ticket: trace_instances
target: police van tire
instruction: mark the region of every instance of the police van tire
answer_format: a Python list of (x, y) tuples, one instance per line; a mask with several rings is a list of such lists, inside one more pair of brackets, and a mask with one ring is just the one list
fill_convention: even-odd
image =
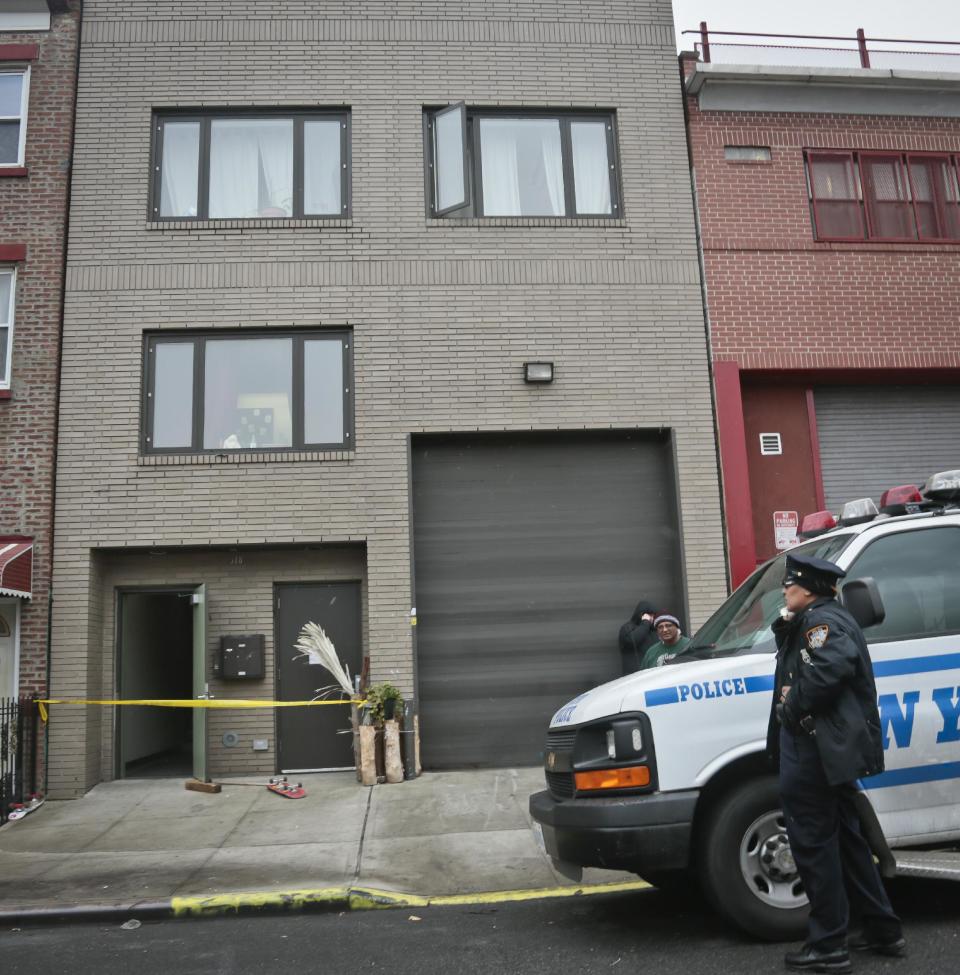
[[(805, 934), (808, 908), (798, 882), (790, 878), (790, 851), (781, 852), (785, 842), (777, 776), (769, 775), (750, 779), (731, 788), (716, 801), (699, 830), (697, 860), (704, 892), (714, 908), (720, 915), (754, 936), (769, 941), (797, 940)], [(748, 882), (749, 863), (758, 863), (758, 869), (769, 869), (757, 846), (763, 842), (772, 853), (771, 873)]]

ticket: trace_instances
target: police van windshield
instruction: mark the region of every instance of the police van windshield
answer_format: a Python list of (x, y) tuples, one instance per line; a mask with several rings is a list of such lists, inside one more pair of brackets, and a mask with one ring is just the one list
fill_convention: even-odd
[[(673, 660), (678, 663), (685, 660), (742, 653), (773, 653), (776, 649), (771, 627), (784, 604), (782, 594), (782, 582), (785, 572), (785, 552), (762, 566), (742, 584), (695, 635), (689, 647)], [(790, 554), (807, 555), (833, 560), (852, 538), (851, 534), (810, 541), (792, 548)]]

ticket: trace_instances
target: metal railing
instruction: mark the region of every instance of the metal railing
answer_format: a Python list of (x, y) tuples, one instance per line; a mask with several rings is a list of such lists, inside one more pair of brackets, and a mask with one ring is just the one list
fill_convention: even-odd
[(37, 778), (39, 747), (39, 711), (35, 698), (0, 698), (0, 824), (5, 823), (15, 803), (27, 803), (37, 790)]
[[(868, 38), (860, 27), (855, 36), (772, 34), (765, 33), (709, 30), (706, 22), (701, 22), (698, 30), (684, 30), (682, 35), (699, 35), (694, 47), (705, 63), (781, 66), (899, 69), (960, 72), (960, 41), (883, 38)], [(797, 42), (831, 42), (827, 44), (810, 44)]]

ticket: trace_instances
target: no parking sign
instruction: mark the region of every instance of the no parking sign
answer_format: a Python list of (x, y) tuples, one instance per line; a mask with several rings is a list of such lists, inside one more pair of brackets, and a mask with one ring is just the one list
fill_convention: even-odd
[(775, 511), (773, 515), (775, 540), (775, 546), (778, 551), (783, 551), (799, 543), (798, 533), (799, 523), (798, 511)]

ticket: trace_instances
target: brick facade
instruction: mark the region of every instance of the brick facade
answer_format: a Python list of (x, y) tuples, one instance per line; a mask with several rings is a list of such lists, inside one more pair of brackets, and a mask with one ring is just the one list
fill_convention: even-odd
[[(838, 105), (836, 113), (749, 111), (749, 86), (744, 85), (744, 110), (702, 110), (698, 96), (687, 95), (688, 138), (695, 180), (714, 364), (739, 372), (739, 381), (718, 380), (720, 436), (729, 435), (724, 459), (725, 501), (734, 581), (740, 581), (756, 562), (746, 526), (752, 517), (750, 496), (741, 489), (747, 459), (742, 443), (743, 407), (738, 398), (752, 385), (810, 384), (829, 381), (893, 383), (956, 380), (960, 373), (960, 331), (956, 327), (956, 310), (960, 305), (960, 243), (825, 242), (815, 239), (802, 150), (814, 149), (960, 152), (960, 118), (922, 117), (919, 99), (917, 116), (857, 114)], [(724, 146), (769, 147), (768, 163), (726, 160)], [(689, 78), (696, 62), (682, 57), (682, 72)], [(756, 559), (772, 554), (757, 541)], [(816, 465), (808, 450), (804, 463)]]
[[(24, 166), (12, 172), (0, 170), (0, 265), (15, 259), (16, 293), (10, 390), (0, 392), (0, 534), (17, 533), (34, 538), (33, 600), (20, 602), (19, 693), (44, 695), (47, 684), (47, 638), (50, 591), (56, 418), (64, 257), (76, 71), (81, 5), (79, 0), (54, 4), (50, 31), (0, 33), (0, 52), (15, 59), (18, 49), (35, 48), (30, 64), (30, 82)], [(11, 245), (21, 245), (22, 258), (17, 256)]]
[[(699, 625), (725, 593), (716, 455), (694, 229), (669, 5), (665, 0), (556, 2), (252, 2), (201, 3), (94, 0), (85, 9), (65, 322), (57, 511), (57, 599), (52, 626), (56, 693), (94, 696), (111, 691), (113, 588), (148, 576), (147, 552), (166, 551), (176, 563), (198, 547), (365, 545), (365, 638), (375, 679), (392, 679), (408, 694), (413, 688), (409, 436), (432, 432), (633, 428), (673, 430), (690, 620)], [(356, 449), (327, 455), (143, 458), (138, 442), (144, 330), (237, 327), (352, 326), (354, 334)], [(350, 106), (352, 130), (352, 216), (339, 221), (155, 223), (147, 219), (151, 110), (197, 106)], [(483, 106), (613, 108), (617, 114), (624, 211), (619, 219), (429, 219), (424, 212), (423, 108), (460, 101)], [(53, 715), (53, 782), (61, 795), (77, 794), (111, 772), (103, 747), (107, 718), (80, 710)], [(556, 362), (558, 380), (545, 390), (523, 385), (520, 363), (545, 356)], [(116, 573), (116, 549), (140, 550), (126, 577)], [(349, 570), (333, 553), (329, 571)], [(221, 588), (210, 601), (237, 598)]]

